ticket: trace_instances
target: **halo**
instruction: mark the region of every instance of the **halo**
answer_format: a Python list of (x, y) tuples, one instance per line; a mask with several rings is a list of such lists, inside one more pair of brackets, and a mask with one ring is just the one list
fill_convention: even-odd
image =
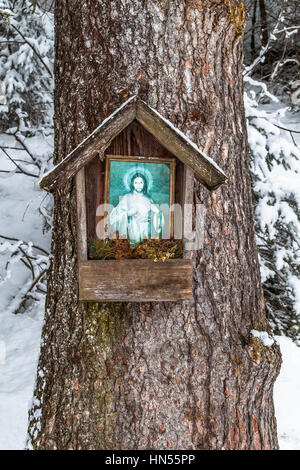
[(124, 185), (129, 192), (130, 190), (130, 185), (132, 177), (137, 173), (140, 173), (146, 178), (147, 182), (148, 191), (152, 188), (153, 184), (153, 178), (151, 172), (147, 169), (141, 166), (135, 166), (131, 168), (124, 174), (123, 181)]

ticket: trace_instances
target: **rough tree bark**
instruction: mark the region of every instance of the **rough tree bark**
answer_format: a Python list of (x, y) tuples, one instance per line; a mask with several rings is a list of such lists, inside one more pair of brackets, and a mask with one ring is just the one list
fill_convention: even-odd
[(60, 0), (55, 7), (56, 37), (55, 90), (55, 162), (59, 161), (129, 96), (136, 93), (184, 132), (217, 162), (228, 174), (228, 182), (212, 194), (195, 181), (194, 201), (206, 206), (205, 243), (203, 249), (194, 253), (194, 302), (96, 304), (78, 303), (76, 240), (76, 204), (74, 181), (55, 195), (53, 240), (52, 245), (53, 259), (49, 274), (47, 301), (34, 403), (30, 412), (29, 445), (36, 449), (272, 449), (278, 447), (272, 394), (274, 382), (279, 372), (280, 354), (278, 346), (266, 347), (249, 333), (252, 329), (267, 330), (253, 225), (253, 215), (248, 165), (242, 82), (242, 46), (237, 43), (239, 16), (242, 6), (239, 1), (215, 0), (171, 0), (167, 1), (141, 0)]

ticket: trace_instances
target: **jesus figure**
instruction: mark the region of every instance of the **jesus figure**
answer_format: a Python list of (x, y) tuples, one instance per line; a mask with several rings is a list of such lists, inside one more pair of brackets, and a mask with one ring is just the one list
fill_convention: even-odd
[(146, 177), (142, 173), (136, 172), (131, 179), (130, 188), (130, 192), (121, 197), (119, 204), (114, 208), (110, 214), (110, 222), (111, 228), (114, 232), (118, 231), (121, 238), (128, 238), (132, 244), (142, 241), (149, 238), (159, 238), (161, 234), (164, 222), (163, 218), (163, 214), (148, 194), (148, 187)]

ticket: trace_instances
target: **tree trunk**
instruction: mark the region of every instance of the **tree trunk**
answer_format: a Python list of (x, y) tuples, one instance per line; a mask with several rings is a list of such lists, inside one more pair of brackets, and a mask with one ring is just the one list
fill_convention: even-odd
[(84, 0), (63, 0), (56, 2), (55, 125), (55, 164), (59, 161), (129, 96), (137, 94), (185, 133), (217, 162), (228, 175), (228, 182), (212, 194), (195, 180), (193, 200), (206, 206), (205, 241), (203, 249), (193, 253), (194, 267), (194, 302), (122, 303), (78, 303), (76, 205), (74, 181), (55, 195), (52, 253), (53, 259), (49, 274), (46, 310), (34, 403), (30, 412), (29, 445), (36, 449), (274, 449), (278, 447), (272, 393), (281, 362), (278, 346), (267, 347), (249, 333), (252, 329), (267, 330), (255, 240), (243, 104), (242, 67), (242, 48), (239, 42), (236, 47), (238, 18), (232, 14), (225, 0), (198, 1)]
[(251, 60), (254, 61), (256, 54), (255, 38), (257, 33), (256, 17), (257, 5), (257, 0), (254, 0), (253, 10), (252, 14), (251, 31)]
[(260, 15), (261, 21), (261, 37), (262, 45), (263, 47), (267, 45), (269, 38), (268, 28), (267, 17), (266, 9), (264, 0), (259, 0)]

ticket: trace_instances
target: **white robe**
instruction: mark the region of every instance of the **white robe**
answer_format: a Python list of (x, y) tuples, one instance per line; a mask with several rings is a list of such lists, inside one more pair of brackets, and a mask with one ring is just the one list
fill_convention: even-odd
[[(120, 238), (129, 238), (132, 243), (136, 243), (149, 238), (158, 238), (163, 226), (164, 221), (162, 212), (158, 210), (157, 213), (150, 209), (153, 204), (154, 206), (153, 200), (144, 194), (128, 193), (121, 198), (119, 204), (110, 212), (110, 229), (114, 233), (118, 230)], [(127, 214), (133, 207), (136, 211), (135, 215), (130, 216)], [(142, 221), (138, 218), (147, 218), (147, 220)]]

